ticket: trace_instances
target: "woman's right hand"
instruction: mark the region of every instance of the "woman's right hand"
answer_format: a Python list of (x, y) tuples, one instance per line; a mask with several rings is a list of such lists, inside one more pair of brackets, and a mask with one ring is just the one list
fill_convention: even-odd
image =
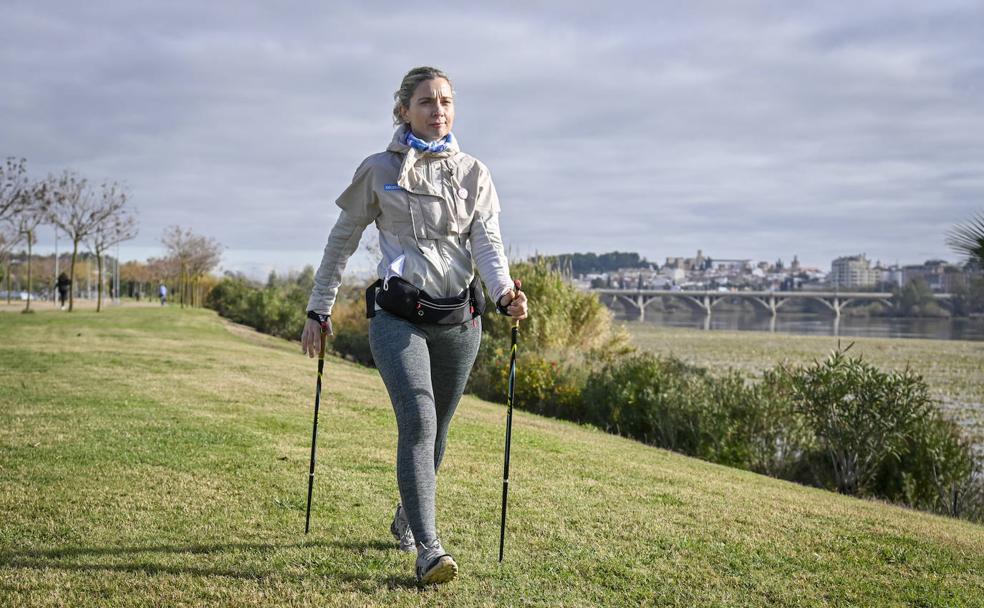
[[(309, 317), (306, 321), (301, 337), (302, 349), (302, 353), (306, 353), (309, 357), (313, 358), (320, 353), (321, 324)], [(330, 316), (326, 321), (327, 327), (326, 332), (328, 336), (333, 335), (332, 325)]]

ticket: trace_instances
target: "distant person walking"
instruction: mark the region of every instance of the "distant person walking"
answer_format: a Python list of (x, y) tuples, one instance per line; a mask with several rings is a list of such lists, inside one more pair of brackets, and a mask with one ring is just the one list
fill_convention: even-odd
[(71, 285), (71, 279), (63, 272), (59, 274), (56, 284), (61, 310), (64, 310), (66, 305)]
[(395, 95), (394, 120), (397, 128), (386, 150), (366, 158), (356, 171), (352, 183), (335, 201), (341, 211), (329, 237), (308, 304), (308, 318), (302, 334), (302, 350), (312, 357), (319, 351), (322, 322), (331, 335), (330, 315), (345, 266), (367, 225), (376, 222), (382, 258), (377, 267), (378, 280), (366, 293), (371, 352), (390, 396), (398, 429), (396, 469), (400, 498), (390, 529), (402, 550), (416, 551), (415, 577), (423, 584), (447, 582), (457, 575), (458, 566), (440, 543), (436, 523), (436, 478), (445, 450), (447, 432), (479, 349), (484, 294), (472, 268), (476, 266), (500, 312), (521, 320), (527, 316), (526, 294), (514, 291), (499, 229), (499, 202), (487, 167), (461, 150), (451, 131), (455, 115), (454, 93), (448, 76), (436, 68), (422, 67), (409, 71)]
[(159, 286), (158, 294), (160, 298), (161, 306), (165, 306), (167, 302), (168, 289), (162, 281)]

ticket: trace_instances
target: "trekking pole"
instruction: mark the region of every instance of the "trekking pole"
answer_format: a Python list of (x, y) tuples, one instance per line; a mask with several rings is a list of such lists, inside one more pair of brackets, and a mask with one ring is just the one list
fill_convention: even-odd
[(307, 499), (307, 506), (305, 528), (305, 534), (309, 532), (313, 486), (315, 475), (316, 443), (320, 400), (328, 324), (327, 323), (327, 316), (319, 315), (317, 319), (321, 326), (320, 339), (320, 348), (318, 362), (318, 369), (314, 410), (314, 417), (311, 449)]
[[(519, 326), (518, 318), (513, 324), (511, 331), (511, 353), (509, 375), (508, 374), (507, 419), (505, 442), (504, 465), (502, 496), (499, 555), (499, 562), (503, 562), (505, 529), (507, 508), (507, 499), (509, 476), (512, 419), (513, 415), (517, 346)], [(518, 297), (522, 283), (518, 280), (514, 280), (515, 290)]]

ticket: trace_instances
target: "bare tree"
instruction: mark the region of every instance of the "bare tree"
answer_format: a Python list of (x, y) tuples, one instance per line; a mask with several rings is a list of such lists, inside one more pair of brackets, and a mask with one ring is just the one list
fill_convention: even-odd
[(194, 305), (201, 306), (203, 297), (201, 280), (218, 265), (221, 259), (222, 246), (213, 239), (196, 235), (192, 242), (192, 253), (189, 265), (189, 273), (191, 277), (192, 289), (190, 296), (190, 300)]
[(162, 237), (162, 243), (167, 251), (167, 259), (177, 271), (179, 301), (182, 308), (185, 304), (185, 285), (190, 254), (190, 241), (193, 236), (191, 229), (185, 230), (175, 225), (166, 228)]
[(26, 160), (9, 157), (0, 166), (0, 221), (11, 218), (25, 205), (30, 194), (31, 186), (26, 173)]
[(168, 252), (168, 256), (178, 269), (179, 295), (181, 306), (190, 305), (200, 305), (201, 295), (198, 289), (200, 279), (217, 265), (221, 257), (222, 245), (211, 238), (194, 234), (190, 229), (184, 230), (177, 225), (166, 228), (162, 241)]
[(103, 206), (114, 206), (116, 210), (87, 237), (87, 243), (97, 259), (97, 312), (101, 312), (101, 307), (103, 291), (103, 265), (104, 255), (107, 249), (121, 242), (135, 238), (137, 231), (137, 225), (135, 217), (124, 207), (115, 207), (112, 199), (122, 198), (125, 204), (127, 194), (117, 184), (102, 188)]
[[(75, 272), (79, 244), (89, 236), (110, 217), (119, 212), (126, 204), (127, 196), (123, 188), (117, 184), (102, 184), (102, 196), (98, 196), (85, 179), (73, 172), (65, 171), (61, 177), (49, 177), (47, 191), (50, 198), (50, 221), (64, 231), (73, 242), (73, 250), (70, 267), (70, 279), (74, 286)], [(70, 292), (69, 311), (74, 309), (74, 289)]]
[(23, 237), (16, 229), (13, 223), (9, 222), (0, 221), (0, 261), (3, 265), (4, 275), (4, 280), (6, 283), (6, 297), (8, 305), (10, 301), (10, 272), (9, 261), (14, 248), (18, 245)]
[(14, 217), (14, 223), (17, 231), (26, 240), (27, 248), (27, 298), (24, 311), (26, 313), (30, 312), (30, 307), (33, 296), (32, 267), (32, 247), (36, 240), (36, 229), (48, 220), (50, 203), (47, 194), (47, 183), (40, 183), (25, 188), (21, 194), (22, 201)]
[(170, 257), (162, 258), (149, 258), (147, 261), (148, 273), (148, 295), (152, 293), (154, 287), (153, 283), (157, 282), (167, 284), (178, 278), (179, 271), (177, 267), (176, 260)]

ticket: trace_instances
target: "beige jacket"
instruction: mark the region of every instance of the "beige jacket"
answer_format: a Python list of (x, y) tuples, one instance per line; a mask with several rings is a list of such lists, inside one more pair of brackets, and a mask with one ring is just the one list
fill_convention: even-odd
[(346, 262), (357, 247), (365, 227), (374, 221), (378, 230), (382, 258), (377, 268), (379, 279), (399, 276), (434, 297), (450, 297), (463, 291), (473, 278), (473, 260), (494, 302), (513, 287), (498, 225), (499, 202), (488, 169), (477, 159), (460, 151), (454, 142), (443, 154), (421, 153), (401, 142), (406, 131), (404, 126), (398, 129), (386, 151), (366, 158), (358, 168), (351, 184), (335, 201), (342, 211), (329, 236), (307, 308), (320, 313), (331, 312)]

